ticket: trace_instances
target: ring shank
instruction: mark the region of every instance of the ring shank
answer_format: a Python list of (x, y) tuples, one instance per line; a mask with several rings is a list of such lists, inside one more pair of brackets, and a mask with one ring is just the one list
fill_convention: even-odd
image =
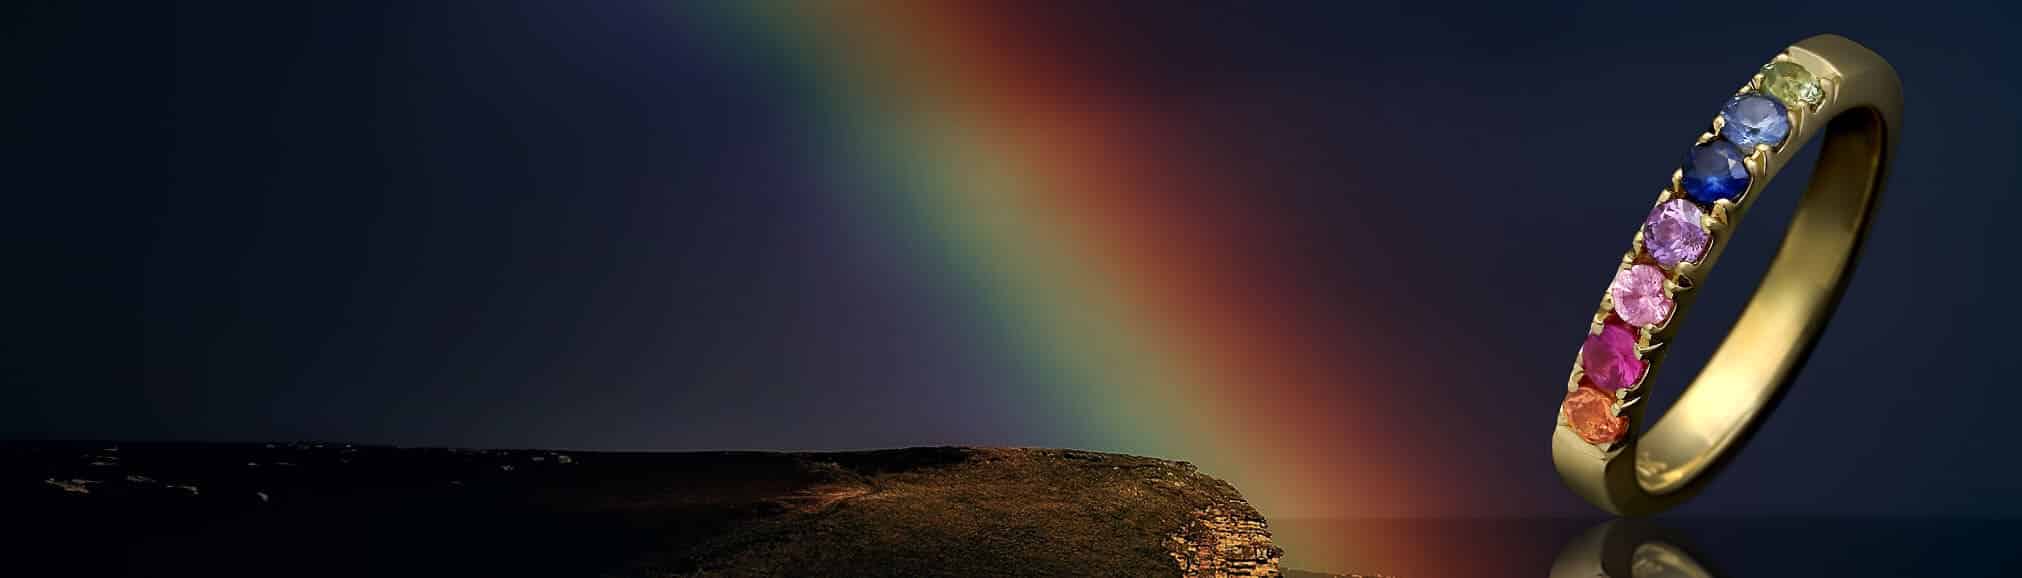
[(1662, 493), (1676, 490), (1706, 468), (1710, 459), (1730, 447), (1759, 413), (1766, 411), (1809, 353), (1844, 288), (1873, 203), (1881, 169), (1882, 125), (1870, 109), (1843, 112), (1828, 127), (1817, 170), (1773, 263), (1737, 323), (1703, 370), (1672, 407), (1640, 440), (1638, 482), (1647, 492)]
[[(1776, 401), (1810, 352), (1845, 287), (1884, 180), (1900, 118), (1900, 84), (1892, 68), (1876, 54), (1845, 38), (1828, 35), (1808, 39), (1791, 47), (1793, 60), (1803, 54), (1810, 67), (1823, 67), (1839, 79), (1836, 96), (1814, 118), (1831, 119), (1823, 129), (1820, 158), (1781, 245), (1763, 279), (1725, 340), (1667, 413), (1639, 438), (1631, 438), (1615, 452), (1597, 456), (1594, 449), (1562, 426), (1554, 435), (1554, 455), (1562, 476), (1573, 490), (1605, 510), (1622, 515), (1642, 515), (1664, 510), (1695, 493)], [(1640, 423), (1643, 404), (1633, 404), (1624, 412), (1631, 424)], [(1765, 167), (1765, 180), (1778, 169), (1776, 161), (1799, 147), (1790, 147)]]

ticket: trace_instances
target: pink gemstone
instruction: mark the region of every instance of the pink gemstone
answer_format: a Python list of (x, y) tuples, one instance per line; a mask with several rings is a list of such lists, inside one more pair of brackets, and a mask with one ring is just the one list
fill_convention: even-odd
[(1637, 332), (1621, 320), (1612, 316), (1605, 321), (1600, 333), (1587, 336), (1580, 354), (1581, 367), (1589, 382), (1595, 386), (1607, 390), (1629, 389), (1639, 381), (1646, 367), (1645, 362), (1637, 358)]
[(1673, 308), (1673, 301), (1663, 294), (1665, 275), (1658, 267), (1647, 264), (1637, 264), (1618, 272), (1609, 290), (1615, 312), (1625, 321), (1633, 326), (1648, 327), (1659, 325), (1667, 319)]
[(1643, 230), (1643, 240), (1645, 252), (1666, 269), (1672, 269), (1682, 262), (1696, 262), (1704, 255), (1709, 243), (1709, 234), (1700, 224), (1703, 212), (1696, 204), (1686, 199), (1675, 199), (1657, 206), (1646, 219)]

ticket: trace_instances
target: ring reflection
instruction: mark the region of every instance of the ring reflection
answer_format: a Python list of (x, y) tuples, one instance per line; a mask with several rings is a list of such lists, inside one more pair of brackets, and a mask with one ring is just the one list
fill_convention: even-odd
[(1618, 519), (1601, 523), (1575, 538), (1562, 549), (1551, 568), (1550, 578), (1589, 578), (1600, 576), (1615, 578), (1711, 578), (1715, 576), (1682, 547), (1669, 531), (1643, 520)]

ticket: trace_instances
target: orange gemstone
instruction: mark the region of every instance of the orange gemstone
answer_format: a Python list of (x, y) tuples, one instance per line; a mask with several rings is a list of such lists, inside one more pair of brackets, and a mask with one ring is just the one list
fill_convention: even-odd
[(1572, 428), (1583, 440), (1596, 445), (1607, 444), (1621, 439), (1627, 429), (1627, 418), (1614, 415), (1612, 407), (1616, 400), (1614, 395), (1584, 384), (1567, 395), (1562, 405), (1562, 412)]

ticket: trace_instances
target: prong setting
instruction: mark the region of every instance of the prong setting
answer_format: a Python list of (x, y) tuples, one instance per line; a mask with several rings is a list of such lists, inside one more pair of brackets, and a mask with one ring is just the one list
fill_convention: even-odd
[[(1742, 148), (1726, 141), (1731, 122), (1723, 110), (1693, 142), (1693, 148), (1722, 146), (1733, 173), (1725, 184), (1706, 174), (1703, 162), (1698, 176), (1691, 174), (1693, 159), (1671, 173), (1668, 185), (1660, 191), (1644, 224), (1631, 239), (1630, 248), (1617, 262), (1616, 280), (1603, 295), (1589, 323), (1586, 344), (1580, 348), (1566, 382), (1567, 399), (1559, 410), (1558, 426), (1571, 428), (1607, 458), (1633, 439), (1638, 412), (1629, 411), (1640, 405), (1685, 311), (1746, 206), (1752, 202), (1784, 161), (1814, 128), (1809, 121), (1825, 102), (1835, 99), (1840, 88), (1836, 78), (1811, 78), (1785, 51), (1766, 64), (1735, 92), (1734, 102), (1747, 102), (1741, 126), (1764, 131), (1744, 134), (1748, 139), (1765, 134), (1771, 137)], [(1604, 409), (1592, 405), (1600, 398), (1582, 391), (1589, 388), (1608, 394), (1615, 400)], [(1766, 110), (1779, 110), (1787, 126), (1761, 120)], [(1669, 312), (1652, 316), (1651, 303), (1662, 303)], [(1609, 419), (1624, 419), (1626, 426), (1616, 429)], [(1653, 269), (1661, 275), (1653, 285), (1647, 277)], [(1792, 100), (1816, 92), (1819, 98)]]

